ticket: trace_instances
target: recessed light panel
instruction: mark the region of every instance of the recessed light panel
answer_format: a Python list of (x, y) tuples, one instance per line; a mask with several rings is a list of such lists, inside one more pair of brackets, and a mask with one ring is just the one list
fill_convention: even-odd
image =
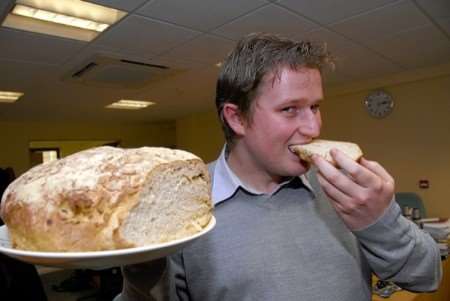
[(12, 103), (18, 100), (24, 93), (19, 92), (5, 91), (0, 91), (0, 103)]
[(18, 0), (10, 13), (5, 19), (2, 25), (6, 27), (35, 32), (86, 41), (90, 41), (103, 31), (126, 15), (126, 12), (94, 4), (79, 0)]
[(118, 101), (106, 106), (106, 108), (119, 109), (126, 109), (133, 110), (142, 109), (155, 104), (154, 102), (145, 101), (129, 100), (124, 99), (119, 101)]

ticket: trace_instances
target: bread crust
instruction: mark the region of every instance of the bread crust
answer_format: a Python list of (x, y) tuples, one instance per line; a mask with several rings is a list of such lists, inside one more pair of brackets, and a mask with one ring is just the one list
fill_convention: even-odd
[(299, 156), (303, 160), (308, 162), (313, 163), (312, 158), (313, 155), (317, 155), (320, 156), (330, 163), (336, 166), (336, 163), (330, 153), (330, 150), (334, 148), (338, 149), (344, 153), (353, 160), (357, 161), (363, 156), (363, 152), (357, 144), (349, 142), (337, 141), (320, 139), (316, 139), (307, 144), (292, 145), (291, 150)]
[[(160, 168), (169, 168), (175, 164), (192, 165), (199, 169), (205, 178), (204, 185), (210, 186), (207, 168), (201, 159), (185, 151), (162, 148), (154, 148), (146, 147), (134, 149), (124, 149), (104, 146), (80, 152), (59, 160), (36, 166), (15, 180), (5, 191), (1, 205), (0, 214), (8, 227), (13, 247), (26, 250), (47, 251), (86, 251), (107, 250), (133, 247), (137, 244), (123, 236), (121, 229), (133, 208), (138, 204), (139, 196), (144, 185)], [(208, 222), (211, 216), (212, 206), (210, 197), (203, 197), (204, 209), (201, 217)]]

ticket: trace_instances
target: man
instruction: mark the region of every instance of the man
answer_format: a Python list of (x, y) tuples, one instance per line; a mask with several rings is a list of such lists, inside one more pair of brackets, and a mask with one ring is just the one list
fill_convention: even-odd
[[(339, 170), (319, 157), (313, 158), (316, 171), (290, 151), (290, 145), (307, 143), (319, 136), (321, 125), (320, 105), (323, 98), (321, 69), (330, 63), (330, 56), (323, 48), (304, 42), (296, 42), (271, 35), (255, 34), (242, 39), (224, 63), (217, 84), (216, 104), (226, 137), (226, 145), (218, 160), (209, 165), (212, 178), (212, 194), (217, 222), (215, 229), (179, 253), (168, 258), (166, 270), (169, 287), (165, 288), (172, 300), (329, 300), (358, 301), (371, 300), (371, 276), (374, 272), (382, 279), (394, 281), (403, 288), (418, 291), (429, 291), (437, 289), (441, 278), (439, 251), (431, 238), (401, 216), (399, 207), (394, 201), (394, 180), (378, 163), (362, 159), (358, 164), (335, 149), (333, 156), (338, 165)], [(153, 300), (155, 277), (138, 276), (147, 267), (146, 273), (158, 275), (164, 268), (164, 261), (155, 262), (124, 268), (124, 290), (121, 300)]]

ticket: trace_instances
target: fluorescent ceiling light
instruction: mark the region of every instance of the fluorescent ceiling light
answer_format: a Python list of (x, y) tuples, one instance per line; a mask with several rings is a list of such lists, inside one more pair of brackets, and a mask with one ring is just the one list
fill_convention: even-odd
[(146, 101), (128, 100), (124, 99), (119, 101), (118, 101), (106, 106), (106, 108), (119, 109), (128, 109), (133, 110), (142, 109), (151, 105), (155, 105), (155, 102)]
[(80, 0), (16, 0), (16, 5), (12, 11), (6, 16), (2, 26), (11, 28), (39, 33), (84, 41), (91, 41), (103, 31), (124, 17), (127, 13), (119, 10)]
[(24, 93), (19, 92), (1, 91), (0, 92), (0, 102), (7, 103), (12, 103), (18, 100)]
[(90, 20), (67, 15), (53, 12), (32, 7), (23, 5), (17, 4), (12, 11), (12, 15), (13, 14), (26, 17), (34, 18), (39, 20), (51, 22), (80, 28), (99, 32), (103, 31), (111, 25), (104, 23), (102, 23)]

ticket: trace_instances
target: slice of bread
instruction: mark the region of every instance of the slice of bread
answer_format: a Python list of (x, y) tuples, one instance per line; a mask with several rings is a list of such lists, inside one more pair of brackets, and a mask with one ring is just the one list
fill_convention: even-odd
[(315, 154), (320, 156), (335, 166), (336, 164), (329, 151), (334, 148), (338, 149), (344, 153), (353, 160), (358, 161), (363, 155), (362, 151), (358, 145), (354, 143), (338, 141), (316, 139), (311, 142), (307, 144), (299, 145), (294, 145), (290, 147), (292, 151), (298, 155), (301, 159), (312, 163), (312, 156)]

